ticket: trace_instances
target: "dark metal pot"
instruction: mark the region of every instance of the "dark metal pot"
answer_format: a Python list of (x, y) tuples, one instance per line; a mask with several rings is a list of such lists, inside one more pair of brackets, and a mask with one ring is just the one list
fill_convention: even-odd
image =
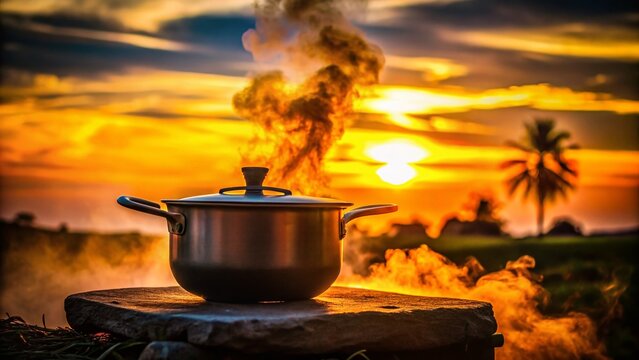
[[(273, 301), (307, 299), (318, 295), (330, 287), (340, 272), (342, 247), (341, 240), (346, 234), (345, 224), (357, 217), (394, 212), (398, 206), (393, 204), (370, 205), (354, 209), (342, 215), (342, 210), (353, 204), (333, 199), (299, 196), (293, 196), (289, 190), (261, 185), (269, 169), (256, 167), (242, 168), (247, 186), (220, 189), (219, 194), (190, 197), (177, 200), (161, 200), (167, 205), (168, 211), (161, 210), (160, 205), (146, 200), (127, 196), (120, 196), (117, 200), (119, 204), (131, 209), (167, 218), (170, 237), (170, 261), (172, 273), (183, 288), (210, 301), (241, 302)], [(265, 189), (282, 195), (264, 195)], [(243, 190), (243, 194), (228, 193)]]

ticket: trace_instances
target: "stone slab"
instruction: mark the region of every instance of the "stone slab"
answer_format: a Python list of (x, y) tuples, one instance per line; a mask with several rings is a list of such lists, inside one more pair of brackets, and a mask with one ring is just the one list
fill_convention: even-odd
[(167, 341), (153, 341), (147, 345), (137, 360), (171, 360), (176, 359), (187, 360), (208, 360), (223, 359), (223, 357), (212, 354), (201, 348), (185, 342)]
[(490, 341), (476, 342), (441, 348), (413, 351), (391, 352), (372, 352), (362, 348), (356, 352), (321, 354), (292, 354), (270, 353), (250, 354), (225, 350), (213, 347), (203, 347), (179, 341), (153, 341), (147, 345), (137, 360), (340, 360), (348, 359), (405, 360), (442, 359), (451, 360), (495, 360), (495, 350)]
[(373, 351), (411, 351), (436, 348), (490, 337), (497, 328), (491, 305), (485, 302), (457, 299), (414, 296), (343, 287), (333, 287), (314, 299), (303, 301), (248, 304), (236, 304), (208, 302), (177, 287), (158, 288), (133, 288), (95, 291), (71, 295), (64, 302), (69, 325), (78, 330), (102, 330), (137, 339), (185, 341), (194, 345), (220, 348), (250, 353), (273, 352), (295, 354), (314, 354), (355, 351), (362, 349)]

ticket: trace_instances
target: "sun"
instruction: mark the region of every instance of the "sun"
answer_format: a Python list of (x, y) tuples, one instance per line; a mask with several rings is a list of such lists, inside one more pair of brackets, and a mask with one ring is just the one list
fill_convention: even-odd
[(416, 177), (417, 172), (411, 164), (419, 161), (431, 155), (426, 149), (411, 141), (403, 139), (397, 139), (382, 144), (369, 147), (366, 151), (367, 155), (376, 160), (386, 164), (381, 166), (376, 172), (382, 181), (394, 185), (401, 185), (406, 183)]
[(404, 163), (389, 163), (379, 168), (376, 173), (380, 178), (387, 183), (394, 185), (400, 185), (405, 183), (412, 179), (417, 175), (416, 171), (413, 167), (408, 164)]

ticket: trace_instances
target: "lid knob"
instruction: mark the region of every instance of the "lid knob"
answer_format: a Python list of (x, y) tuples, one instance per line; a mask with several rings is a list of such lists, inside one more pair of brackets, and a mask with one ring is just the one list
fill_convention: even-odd
[(262, 184), (269, 170), (268, 168), (262, 167), (243, 167), (242, 172), (245, 179), (246, 186), (246, 190), (245, 195), (250, 196), (263, 196), (263, 188)]

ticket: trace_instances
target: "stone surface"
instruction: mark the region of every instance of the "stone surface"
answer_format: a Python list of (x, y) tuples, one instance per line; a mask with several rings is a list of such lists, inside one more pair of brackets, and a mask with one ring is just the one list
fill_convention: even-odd
[(296, 354), (312, 354), (355, 351), (362, 349), (373, 351), (399, 351), (429, 349), (489, 338), (497, 329), (491, 305), (484, 302), (456, 299), (413, 296), (342, 287), (332, 287), (323, 294), (311, 300), (280, 303), (234, 304), (208, 302), (177, 287), (160, 288), (134, 288), (96, 291), (72, 295), (64, 301), (69, 324), (76, 329), (105, 330), (132, 338), (182, 341), (201, 346), (215, 347), (250, 353), (274, 352)]
[(200, 347), (195, 346), (185, 342), (167, 341), (153, 341), (147, 345), (139, 357), (139, 360), (170, 360), (174, 359), (189, 360), (213, 360), (217, 358), (222, 359), (223, 357), (217, 357)]

